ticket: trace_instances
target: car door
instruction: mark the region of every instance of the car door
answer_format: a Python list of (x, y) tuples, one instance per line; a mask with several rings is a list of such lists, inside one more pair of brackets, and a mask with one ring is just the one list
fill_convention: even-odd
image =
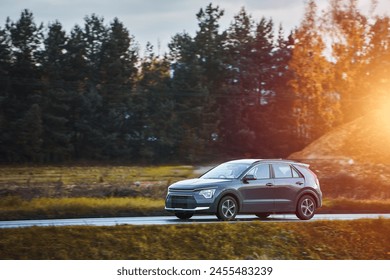
[(272, 169), (274, 180), (274, 188), (275, 212), (295, 211), (296, 206), (295, 204), (295, 200), (299, 191), (304, 185), (304, 180), (303, 176), (288, 163), (272, 163)]
[(271, 176), (270, 164), (259, 164), (251, 169), (246, 175), (253, 175), (252, 180), (244, 180), (239, 190), (243, 199), (241, 212), (251, 213), (272, 212), (274, 207), (273, 190), (273, 180)]

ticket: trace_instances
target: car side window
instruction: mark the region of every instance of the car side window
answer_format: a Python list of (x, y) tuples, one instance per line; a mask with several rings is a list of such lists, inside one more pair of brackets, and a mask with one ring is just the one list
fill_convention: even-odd
[(295, 170), (295, 168), (291, 167), (293, 177), (296, 178), (298, 178), (303, 177), (297, 172), (299, 171)]
[[(293, 174), (291, 166), (289, 164), (277, 163), (276, 164), (272, 164), (275, 178), (292, 178), (293, 176)], [(299, 175), (298, 176), (299, 178)]]
[(256, 178), (254, 179), (268, 179), (271, 177), (270, 174), (270, 169), (268, 164), (260, 164), (251, 169), (247, 174), (248, 175), (252, 175)]

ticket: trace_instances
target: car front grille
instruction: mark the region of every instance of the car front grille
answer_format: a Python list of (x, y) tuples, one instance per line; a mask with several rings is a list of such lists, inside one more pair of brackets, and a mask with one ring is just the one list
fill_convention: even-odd
[(192, 209), (194, 209), (196, 206), (196, 202), (193, 196), (176, 196), (176, 195), (171, 197), (172, 201), (172, 208)]

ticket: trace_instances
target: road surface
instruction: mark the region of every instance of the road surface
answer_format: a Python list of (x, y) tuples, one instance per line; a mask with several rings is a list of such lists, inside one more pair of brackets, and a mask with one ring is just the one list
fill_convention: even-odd
[[(0, 221), (0, 228), (12, 228), (38, 226), (74, 226), (78, 225), (99, 226), (131, 225), (167, 225), (180, 224), (203, 223), (222, 223), (214, 216), (209, 215), (205, 216), (195, 216), (188, 220), (180, 220), (173, 216), (136, 217), (125, 217), (103, 218), (91, 218), (69, 219), (32, 220)], [(390, 214), (317, 214), (309, 221), (301, 221), (294, 215), (272, 215), (265, 220), (260, 222), (306, 222), (322, 220), (344, 220), (367, 219), (372, 219), (383, 218), (390, 219)], [(229, 223), (260, 221), (259, 219), (252, 215), (238, 215), (235, 221)]]

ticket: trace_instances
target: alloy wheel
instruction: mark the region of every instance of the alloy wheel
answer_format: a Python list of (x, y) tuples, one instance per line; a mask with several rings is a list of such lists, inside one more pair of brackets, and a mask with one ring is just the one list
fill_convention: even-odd
[(314, 204), (312, 200), (307, 198), (308, 199), (304, 199), (301, 204), (301, 209), (302, 213), (306, 216), (311, 216), (313, 214), (314, 210)]
[(218, 212), (217, 214), (218, 218), (222, 219), (223, 220), (233, 220), (235, 217), (238, 211), (238, 206), (236, 201), (233, 197), (229, 196), (225, 196), (221, 201), (218, 208)]
[(304, 195), (304, 196), (300, 198), (297, 206), (297, 210), (296, 214), (299, 219), (303, 220), (307, 220), (311, 219), (314, 215), (315, 214), (316, 206), (314, 198), (308, 195)]

